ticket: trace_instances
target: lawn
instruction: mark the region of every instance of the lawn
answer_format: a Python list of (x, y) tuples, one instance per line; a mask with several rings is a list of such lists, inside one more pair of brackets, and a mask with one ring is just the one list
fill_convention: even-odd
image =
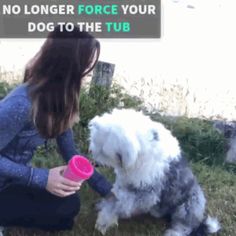
[[(198, 178), (203, 188), (208, 199), (208, 212), (213, 216), (217, 216), (222, 226), (222, 231), (216, 235), (223, 236), (236, 236), (236, 177), (234, 173), (231, 173), (219, 167), (214, 168), (200, 163), (194, 163), (192, 165), (194, 172)], [(94, 206), (99, 199), (99, 196), (89, 188), (89, 187), (86, 183), (82, 188), (80, 193), (82, 202), (81, 211), (76, 220), (73, 231), (51, 233), (34, 230), (28, 230), (16, 228), (8, 230), (7, 236), (38, 236), (42, 235), (49, 236), (73, 236), (77, 235), (84, 236), (97, 236), (102, 235), (94, 229), (95, 222), (97, 213), (96, 212)], [(161, 236), (167, 225), (165, 221), (161, 219), (156, 219), (149, 216), (142, 216), (138, 218), (129, 220), (123, 220), (119, 222), (119, 226), (112, 229), (107, 232), (106, 236), (148, 236), (150, 235)], [(109, 178), (111, 178), (111, 171), (102, 169), (102, 172)]]

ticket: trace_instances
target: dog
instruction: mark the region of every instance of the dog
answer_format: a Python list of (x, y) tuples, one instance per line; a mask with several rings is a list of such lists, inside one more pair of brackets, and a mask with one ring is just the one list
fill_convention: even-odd
[(135, 111), (131, 109), (115, 109), (110, 113), (106, 113), (101, 116), (94, 117), (89, 123), (89, 129), (90, 133), (89, 142), (89, 148), (95, 161), (99, 164), (113, 168), (116, 176), (116, 179), (112, 189), (113, 197), (103, 199), (98, 205), (99, 210), (95, 228), (103, 234), (113, 225), (118, 225), (118, 218), (129, 218), (136, 215), (149, 213), (156, 218), (170, 216), (170, 226), (164, 233), (165, 236), (202, 236), (217, 232), (221, 228), (217, 219), (206, 215), (206, 200), (202, 190), (181, 152), (179, 144), (176, 138), (160, 123), (152, 121), (149, 117), (140, 112)]

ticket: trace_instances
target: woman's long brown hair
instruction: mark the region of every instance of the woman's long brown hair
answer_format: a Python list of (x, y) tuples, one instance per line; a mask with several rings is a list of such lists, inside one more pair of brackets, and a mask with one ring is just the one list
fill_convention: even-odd
[(62, 33), (57, 26), (54, 31), (49, 33), (48, 37), (40, 50), (31, 61), (25, 71), (24, 82), (27, 82), (29, 87), (29, 93), (32, 103), (32, 116), (34, 124), (42, 136), (46, 138), (55, 138), (67, 129), (71, 127), (78, 113), (78, 101), (82, 78), (90, 72), (94, 67), (98, 59), (100, 52), (100, 45), (97, 40), (86, 32), (82, 32), (76, 27), (73, 32), (68, 32), (64, 29)]

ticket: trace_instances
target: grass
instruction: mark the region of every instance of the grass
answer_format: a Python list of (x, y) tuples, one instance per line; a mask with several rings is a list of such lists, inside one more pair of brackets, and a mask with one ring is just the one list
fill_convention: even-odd
[[(219, 167), (212, 168), (201, 163), (192, 163), (193, 170), (202, 186), (208, 199), (208, 211), (212, 216), (216, 216), (220, 220), (223, 230), (216, 235), (221, 236), (235, 236), (236, 222), (236, 179), (235, 174), (229, 172)], [(42, 235), (49, 236), (73, 236), (77, 235), (84, 236), (101, 236), (101, 234), (94, 229), (96, 218), (96, 213), (94, 206), (100, 198), (96, 193), (91, 190), (87, 184), (84, 184), (80, 192), (82, 205), (80, 213), (76, 220), (73, 231), (69, 231), (53, 233), (46, 233), (42, 231), (21, 229), (17, 228), (8, 230), (7, 236), (38, 236)], [(148, 216), (143, 216), (138, 218), (129, 220), (123, 220), (119, 222), (119, 226), (112, 229), (107, 232), (107, 236), (144, 236), (152, 235), (161, 236), (167, 225), (165, 221), (160, 219), (155, 219)], [(110, 179), (112, 179), (111, 170), (102, 169), (101, 172)]]

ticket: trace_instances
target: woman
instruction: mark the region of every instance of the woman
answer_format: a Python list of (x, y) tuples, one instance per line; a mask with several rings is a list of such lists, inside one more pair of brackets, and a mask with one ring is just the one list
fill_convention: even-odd
[[(58, 27), (49, 35), (41, 49), (36, 55), (26, 69), (24, 83), (8, 94), (0, 103), (0, 226), (13, 226), (34, 227), (47, 230), (62, 230), (71, 229), (73, 225), (73, 220), (80, 208), (79, 198), (77, 192), (80, 188), (80, 184), (69, 180), (62, 176), (65, 166), (48, 169), (32, 167), (28, 164), (38, 146), (46, 144), (48, 139), (56, 139), (58, 146), (63, 158), (67, 162), (74, 154), (78, 154), (73, 141), (72, 127), (77, 118), (78, 112), (78, 101), (82, 79), (94, 68), (99, 56), (100, 46), (97, 40), (85, 32), (81, 32), (76, 27), (73, 32), (60, 31)], [(110, 192), (111, 186), (96, 170), (94, 174), (88, 182), (92, 188), (98, 192), (101, 196), (105, 196)]]

